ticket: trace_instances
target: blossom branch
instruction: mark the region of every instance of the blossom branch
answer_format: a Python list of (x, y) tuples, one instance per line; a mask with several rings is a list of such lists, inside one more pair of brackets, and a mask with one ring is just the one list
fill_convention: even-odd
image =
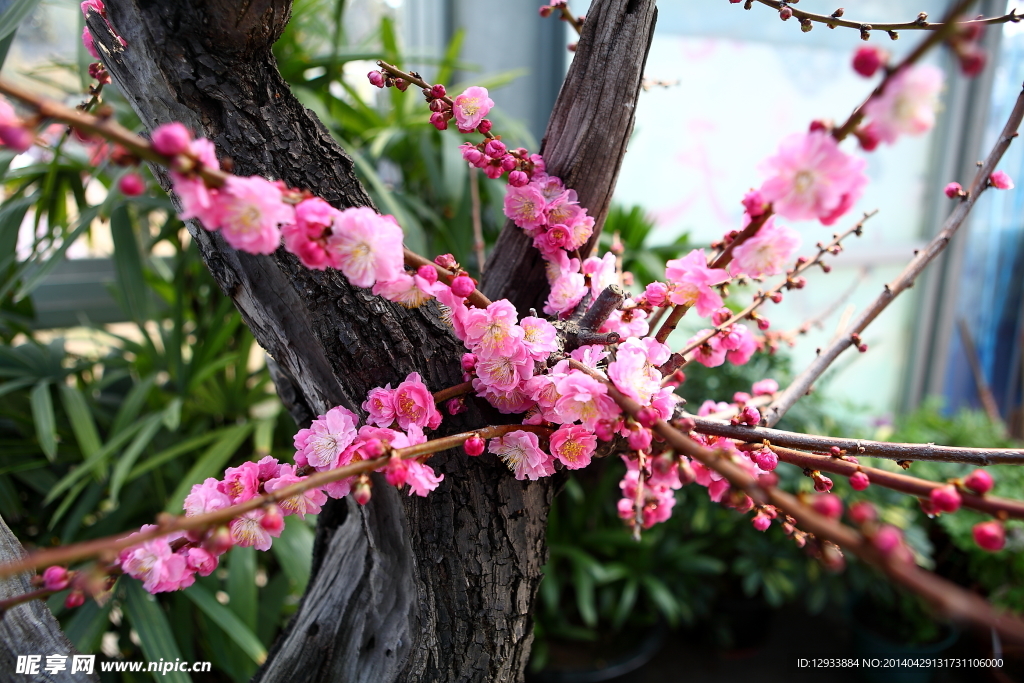
[(475, 391), (472, 382), (465, 382), (443, 389), (433, 394), (434, 402), (438, 404), (453, 398), (472, 393)]
[(1018, 135), (1017, 130), (1024, 115), (1024, 90), (1022, 90), (1004, 128), (992, 150), (977, 172), (969, 190), (961, 197), (960, 202), (947, 219), (942, 229), (909, 263), (897, 278), (885, 286), (883, 291), (861, 314), (852, 325), (849, 331), (820, 352), (816, 358), (769, 407), (762, 421), (765, 426), (774, 426), (795, 402), (808, 391), (817, 379), (841, 353), (854, 344), (854, 336), (858, 335), (902, 292), (910, 287), (927, 265), (941, 253), (968, 215), (978, 198), (989, 185), (989, 179), (1013, 139)]
[[(903, 30), (927, 30), (936, 31), (947, 25), (943, 22), (927, 22), (927, 13), (921, 12), (916, 19), (909, 22), (887, 23), (860, 22), (843, 18), (843, 10), (838, 10), (831, 15), (820, 15), (794, 8), (790, 3), (775, 0), (756, 0), (757, 2), (777, 10), (789, 8), (796, 19), (804, 26), (806, 21), (824, 24), (831, 29), (838, 27), (857, 29), (864, 35), (874, 31), (887, 31), (893, 39), (899, 38), (892, 33)], [(1016, 13), (1016, 8), (1006, 15), (965, 21), (955, 23), (957, 27), (985, 26), (1020, 21), (1024, 16)], [(750, 9), (749, 1), (745, 8)]]
[[(849, 477), (859, 472), (866, 474), (871, 484), (880, 486), (925, 499), (929, 498), (933, 490), (946, 486), (947, 482), (935, 482), (854, 463), (842, 458), (813, 454), (769, 444), (769, 448), (783, 461), (806, 469), (824, 471)], [(1024, 519), (1024, 501), (987, 496), (979, 496), (960, 489), (959, 494), (963, 506), (990, 514), (1001, 519), (1009, 518)]]
[[(425, 81), (417, 72), (406, 72), (393, 65), (387, 63), (379, 59), (376, 63), (382, 69), (396, 78), (400, 78), (429, 92), (433, 86)], [(445, 94), (444, 96), (435, 99), (441, 99), (449, 108), (454, 107), (454, 100)], [(489, 130), (482, 135), (489, 139), (495, 139), (495, 137)]]
[[(986, 629), (994, 628), (1002, 637), (1024, 643), (1024, 621), (1013, 615), (998, 612), (983, 598), (892, 554), (884, 555), (860, 533), (818, 513), (792, 495), (773, 486), (761, 486), (754, 477), (717, 453), (699, 445), (669, 423), (659, 419), (652, 427), (677, 453), (689, 456), (720, 473), (734, 486), (748, 494), (757, 505), (771, 504), (794, 518), (802, 530), (814, 534), (817, 538), (832, 542), (853, 553), (866, 562), (880, 569), (893, 580), (923, 597), (952, 619), (973, 624)], [(628, 414), (639, 420), (642, 408), (637, 402), (623, 395), (602, 374), (572, 360), (571, 365), (606, 383), (609, 396)]]
[(887, 69), (885, 76), (864, 102), (855, 109), (847, 120), (839, 127), (833, 130), (833, 135), (837, 141), (841, 141), (855, 130), (864, 118), (867, 104), (872, 100), (881, 96), (889, 84), (893, 77), (921, 59), (927, 52), (951, 35), (959, 24), (953, 20), (973, 4), (975, 0), (960, 0), (947, 14), (942, 23), (938, 24), (934, 33), (917, 45), (913, 51), (894, 67)]
[(751, 443), (759, 443), (766, 440), (775, 445), (819, 452), (827, 452), (836, 447), (844, 454), (885, 458), (896, 461), (923, 461), (959, 463), (986, 466), (1000, 464), (1024, 465), (1024, 450), (1009, 449), (962, 448), (929, 444), (895, 443), (802, 434), (763, 427), (735, 425), (706, 417), (687, 416), (695, 422), (697, 432), (739, 440)]
[[(38, 117), (59, 121), (88, 135), (101, 137), (121, 146), (138, 158), (164, 167), (173, 168), (175, 158), (158, 153), (146, 139), (133, 133), (109, 118), (95, 116), (40, 96), (9, 82), (0, 80), (0, 92), (16, 99), (27, 105)], [(403, 246), (405, 264), (415, 270), (424, 265), (430, 265), (436, 269), (439, 276), (450, 282), (454, 274), (430, 260), (415, 253)], [(196, 170), (208, 187), (222, 188), (231, 174), (219, 169), (201, 165)], [(491, 303), (480, 291), (475, 289), (466, 299), (475, 307), (484, 308)]]
[(664, 374), (669, 374), (684, 364), (686, 355), (736, 323), (743, 320), (774, 296), (780, 294), (784, 290), (797, 287), (795, 278), (820, 263), (826, 254), (837, 254), (843, 240), (852, 235), (861, 236), (864, 223), (878, 213), (876, 209), (864, 214), (862, 219), (854, 226), (841, 234), (834, 234), (832, 240), (826, 245), (817, 243), (818, 253), (812, 258), (801, 257), (793, 268), (787, 273), (787, 277), (776, 285), (766, 291), (759, 291), (750, 305), (686, 346), (678, 352), (673, 354), (661, 369)]
[(391, 458), (414, 459), (459, 446), (475, 436), (484, 439), (499, 437), (514, 431), (524, 431), (547, 435), (553, 431), (545, 426), (520, 425), (490, 425), (479, 430), (442, 437), (413, 446), (392, 450), (389, 454), (373, 459), (356, 462), (330, 470), (315, 473), (300, 482), (255, 497), (242, 503), (207, 513), (191, 516), (162, 514), (157, 517), (155, 529), (135, 533), (130, 536), (115, 535), (83, 542), (30, 553), (18, 561), (0, 565), (0, 578), (30, 570), (55, 565), (62, 565), (94, 557), (112, 561), (120, 550), (178, 531), (203, 531), (226, 523), (248, 512), (276, 503), (339, 480), (374, 471), (386, 465)]

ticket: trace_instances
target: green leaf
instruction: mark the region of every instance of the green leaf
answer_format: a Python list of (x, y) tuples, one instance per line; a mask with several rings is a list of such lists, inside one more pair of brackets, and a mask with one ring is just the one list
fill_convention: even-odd
[[(10, 47), (13, 42), (16, 32), (17, 31), (13, 31), (0, 40), (0, 69), (3, 66)], [(0, 178), (2, 178), (6, 169), (0, 170)]]
[(115, 434), (128, 427), (138, 416), (145, 404), (146, 399), (155, 384), (155, 375), (151, 375), (134, 384), (121, 403), (110, 429), (110, 434)]
[[(138, 635), (144, 655), (148, 661), (152, 662), (161, 660), (173, 662), (181, 658), (180, 650), (173, 636), (167, 617), (155, 598), (147, 593), (138, 580), (125, 576), (120, 579), (125, 588), (125, 614)], [(191, 677), (185, 672), (170, 671), (166, 674), (154, 673), (154, 677), (158, 683), (191, 683)]]
[(101, 449), (79, 466), (73, 469), (58, 482), (54, 485), (45, 498), (44, 503), (49, 503), (78, 480), (93, 470), (108, 458), (110, 454), (122, 446), (144, 426), (144, 422), (138, 422), (113, 436)]
[(78, 388), (63, 384), (59, 384), (62, 403), (71, 423), (72, 428), (84, 458), (88, 459), (94, 456), (101, 448), (101, 440), (91, 412), (84, 396)]
[(132, 481), (142, 475), (180, 456), (203, 446), (219, 437), (230, 428), (226, 428), (199, 435), (179, 443), (156, 454), (137, 466), (130, 472), (127, 481)]
[(647, 594), (658, 608), (670, 624), (674, 625), (677, 623), (680, 610), (680, 606), (674, 595), (661, 580), (652, 575), (646, 575), (642, 577), (643, 583), (647, 590)]
[(111, 213), (110, 224), (111, 234), (114, 247), (114, 261), (119, 295), (123, 300), (129, 315), (137, 323), (148, 319), (150, 310), (148, 294), (149, 290), (144, 277), (141, 254), (137, 240), (132, 218), (127, 204), (122, 202)]
[(215, 623), (258, 665), (263, 664), (267, 656), (267, 651), (259, 639), (247, 625), (231, 610), (220, 604), (208, 590), (199, 584), (194, 584), (183, 592), (201, 611)]
[(14, 33), (18, 26), (35, 8), (38, 4), (40, 0), (14, 0), (0, 16), (0, 38), (4, 38)]
[(37, 436), (41, 447), (46, 456), (51, 462), (55, 460), (57, 451), (56, 423), (49, 381), (38, 382), (30, 394), (30, 403)]
[(254, 629), (256, 625), (257, 607), (257, 588), (255, 583), (256, 563), (256, 548), (236, 546), (230, 552), (228, 556), (228, 567), (227, 592), (229, 596), (229, 607), (248, 628)]
[(169, 499), (165, 509), (168, 513), (175, 514), (180, 513), (184, 499), (190, 491), (193, 485), (201, 483), (208, 477), (213, 477), (222, 472), (225, 465), (249, 435), (253, 428), (252, 422), (230, 428), (202, 455), (185, 476)]
[(6, 201), (0, 209), (0, 256), (14, 255), (17, 242), (18, 233), (29, 208), (37, 201), (37, 197), (34, 195)]
[(161, 417), (162, 424), (166, 427), (169, 432), (177, 431), (181, 423), (181, 412), (183, 401), (181, 397), (177, 397), (172, 400), (162, 412)]
[(285, 527), (280, 537), (273, 542), (272, 549), (282, 569), (292, 583), (295, 592), (300, 594), (304, 592), (309, 579), (311, 568), (314, 534), (305, 521), (294, 516), (290, 516), (285, 519)]
[(621, 627), (632, 610), (635, 604), (638, 593), (639, 584), (635, 578), (629, 578), (623, 588), (613, 620), (613, 628), (617, 630)]
[(278, 629), (288, 596), (292, 593), (289, 578), (283, 573), (277, 573), (260, 592), (259, 603), (259, 609), (256, 633), (262, 643), (269, 646), (273, 643), (275, 635)]
[(34, 290), (62, 260), (67, 250), (89, 227), (98, 212), (98, 207), (92, 207), (79, 214), (76, 228), (65, 237), (60, 247), (45, 259), (30, 262), (24, 266), (25, 277), (20, 288), (15, 296), (15, 301), (19, 301), (31, 294)]
[(145, 425), (140, 429), (138, 434), (129, 446), (121, 455), (114, 468), (111, 480), (109, 497), (113, 502), (118, 500), (120, 491), (131, 469), (143, 451), (149, 444), (162, 426), (162, 415), (152, 415), (145, 421)]

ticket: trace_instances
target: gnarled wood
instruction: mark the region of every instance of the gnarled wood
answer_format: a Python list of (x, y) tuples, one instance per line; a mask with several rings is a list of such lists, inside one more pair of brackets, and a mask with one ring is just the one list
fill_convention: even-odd
[[(71, 655), (78, 654), (61, 631), (57, 622), (43, 600), (34, 600), (12, 608), (0, 618), (0, 676), (0, 680), (35, 682), (75, 683), (98, 680), (98, 676), (79, 673), (71, 674)], [(0, 518), (0, 564), (20, 559), (26, 552), (2, 518)], [(36, 590), (31, 585), (31, 574), (26, 572), (21, 574), (0, 580), (0, 600), (16, 597)], [(38, 655), (42, 656), (38, 674), (15, 674), (18, 655)], [(46, 673), (43, 669), (46, 663), (46, 656), (55, 654), (68, 657), (65, 671), (54, 674)]]
[[(576, 190), (580, 202), (595, 219), (594, 235), (580, 252), (584, 256), (589, 255), (599, 237), (634, 123), (636, 106), (657, 17), (656, 0), (604, 0), (591, 5), (573, 61), (549, 122), (541, 149), (548, 173), (561, 178), (567, 187)], [(548, 293), (543, 260), (529, 238), (512, 221), (507, 221), (486, 266), (481, 288), (490, 299), (507, 298), (521, 311), (533, 307), (540, 310)]]

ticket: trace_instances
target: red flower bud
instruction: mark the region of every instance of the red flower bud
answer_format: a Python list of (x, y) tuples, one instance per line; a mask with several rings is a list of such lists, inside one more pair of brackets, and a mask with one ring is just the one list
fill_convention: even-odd
[(474, 435), (464, 442), (463, 447), (467, 455), (472, 456), (480, 456), (484, 451), (486, 443), (485, 440), (476, 435)]
[(992, 489), (994, 485), (993, 477), (987, 471), (980, 469), (976, 469), (967, 476), (964, 480), (964, 485), (969, 489), (980, 495), (983, 495)]

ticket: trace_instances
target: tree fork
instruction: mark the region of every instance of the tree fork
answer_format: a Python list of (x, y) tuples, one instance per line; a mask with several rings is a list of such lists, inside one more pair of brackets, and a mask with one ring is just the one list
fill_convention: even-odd
[[(314, 552), (313, 575), (299, 611), (275, 645), (256, 680), (365, 681), (430, 680), (521, 681), (532, 641), (531, 609), (546, 556), (544, 536), (552, 489), (549, 481), (519, 482), (491, 455), (471, 459), (449, 452), (431, 460), (446, 480), (428, 499), (408, 498), (389, 485), (377, 486), (370, 504), (361, 508), (350, 500), (332, 501), (320, 516)], [(291, 14), (288, 0), (258, 0), (245, 4), (191, 0), (175, 3), (108, 0), (107, 17), (124, 44), (95, 13), (87, 20), (108, 71), (148, 128), (176, 120), (213, 140), (243, 174), (258, 174), (311, 190), (337, 207), (372, 206), (348, 159), (315, 116), (296, 101), (278, 72), (271, 50)], [(219, 237), (190, 222), (189, 229), (213, 275), (276, 364), (274, 375), (293, 415), (318, 414), (337, 404), (356, 410), (368, 390), (417, 370), (433, 389), (460, 383), (462, 347), (442, 323), (434, 304), (411, 312), (349, 285), (339, 273), (308, 271), (281, 250), (271, 259), (233, 251)], [(600, 0), (592, 8), (591, 36), (584, 35), (572, 72), (578, 76), (564, 89), (545, 140), (560, 173), (598, 219), (604, 216), (628, 137), (655, 14), (654, 0)], [(524, 276), (518, 253), (496, 249), (493, 267), (517, 274), (515, 284), (543, 296), (547, 285), (541, 267)], [(446, 431), (496, 422), (489, 407), (474, 401), (468, 414), (446, 420)], [(612, 103), (629, 114), (608, 124), (596, 115)], [(490, 287), (494, 297), (509, 296), (513, 282)], [(161, 169), (154, 169), (166, 189), (170, 185)], [(613, 170), (592, 174), (598, 164)]]

